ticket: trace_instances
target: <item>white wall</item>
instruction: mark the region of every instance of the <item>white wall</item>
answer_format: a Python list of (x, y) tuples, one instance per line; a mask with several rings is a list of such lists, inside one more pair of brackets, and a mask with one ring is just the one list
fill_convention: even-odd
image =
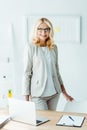
[[(77, 101), (87, 99), (86, 88), (87, 84), (86, 80), (87, 74), (87, 68), (86, 70), (87, 62), (87, 35), (87, 9), (86, 4), (87, 6), (87, 0), (52, 0), (54, 1), (48, 0), (36, 0), (38, 1), (32, 0), (0, 0), (0, 26), (3, 22), (4, 23), (3, 28), (5, 24), (7, 24), (12, 23), (13, 27), (11, 31), (12, 33), (12, 38), (14, 39), (10, 39), (14, 42), (12, 42), (13, 52), (13, 58), (12, 58), (10, 54), (9, 58), (14, 60), (12, 61), (13, 65), (10, 66), (15, 66), (14, 71), (14, 76), (10, 76), (10, 84), (15, 90), (14, 95), (18, 95), (20, 98), (21, 94), (21, 83), (23, 64), (22, 65), (23, 49), (25, 44), (26, 38), (26, 36), (24, 32), (23, 33), (24, 27), (24, 16), (27, 15), (46, 15), (76, 15), (81, 16), (81, 43), (76, 44), (74, 43), (58, 44), (59, 56), (59, 62), (60, 70), (65, 86), (67, 90)], [(4, 44), (4, 48), (2, 45), (2, 42), (4, 38), (4, 34), (2, 34), (2, 41), (0, 42), (0, 46), (3, 48), (1, 49), (6, 51), (6, 49), (9, 44), (7, 43)], [(2, 54), (6, 56), (6, 53), (4, 53)], [(2, 29), (6, 30), (5, 29), (5, 28)], [(1, 52), (0, 55), (2, 55)], [(12, 84), (11, 82), (12, 79)]]

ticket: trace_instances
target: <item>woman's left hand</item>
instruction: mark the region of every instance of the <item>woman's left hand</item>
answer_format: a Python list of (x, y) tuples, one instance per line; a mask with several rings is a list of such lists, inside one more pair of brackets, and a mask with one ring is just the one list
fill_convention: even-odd
[(64, 94), (63, 92), (63, 94), (67, 101), (71, 101), (75, 99), (69, 95), (65, 92)]

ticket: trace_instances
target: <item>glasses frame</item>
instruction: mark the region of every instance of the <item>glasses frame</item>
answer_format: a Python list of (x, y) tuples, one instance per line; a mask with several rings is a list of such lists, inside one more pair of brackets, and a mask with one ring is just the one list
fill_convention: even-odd
[(49, 26), (48, 28), (38, 28), (36, 29), (40, 32), (45, 31), (43, 32), (48, 33), (50, 30)]

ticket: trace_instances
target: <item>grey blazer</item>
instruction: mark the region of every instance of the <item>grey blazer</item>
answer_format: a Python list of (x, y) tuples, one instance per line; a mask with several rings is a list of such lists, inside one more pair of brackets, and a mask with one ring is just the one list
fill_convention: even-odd
[[(47, 73), (46, 60), (41, 50), (41, 47), (38, 47), (32, 44), (27, 44), (25, 48), (24, 57), (24, 72), (22, 84), (22, 95), (32, 95), (32, 97), (40, 97), (45, 89), (46, 85), (47, 77), (48, 76)], [(63, 82), (60, 75), (58, 65), (58, 54), (57, 47), (55, 44), (54, 47), (51, 51), (50, 49), (50, 52), (52, 68), (52, 76), (54, 84), (54, 86), (57, 92), (59, 93), (61, 92), (61, 88), (60, 85), (64, 83)]]

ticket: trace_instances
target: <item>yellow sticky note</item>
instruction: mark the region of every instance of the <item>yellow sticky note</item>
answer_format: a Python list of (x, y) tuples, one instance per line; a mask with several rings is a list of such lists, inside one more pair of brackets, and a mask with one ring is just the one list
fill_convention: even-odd
[(60, 31), (59, 27), (55, 27), (54, 30), (54, 32), (59, 32)]

